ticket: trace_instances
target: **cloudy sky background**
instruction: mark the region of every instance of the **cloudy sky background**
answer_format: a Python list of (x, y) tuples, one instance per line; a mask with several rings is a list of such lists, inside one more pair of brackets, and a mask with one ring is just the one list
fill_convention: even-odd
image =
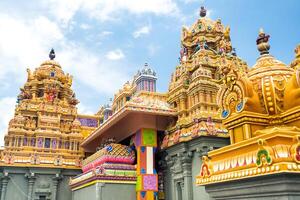
[(157, 87), (159, 91), (163, 92), (167, 90), (170, 75), (177, 65), (180, 47), (180, 33), (182, 25), (191, 25), (199, 16), (199, 9), (202, 4), (207, 8), (209, 17), (213, 19), (221, 18), (223, 23), (231, 27), (232, 44), (237, 50), (237, 54), (247, 62), (249, 66), (253, 65), (258, 55), (255, 43), (259, 27), (263, 27), (271, 36), (271, 53), (288, 65), (294, 57), (294, 48), (300, 41), (300, 23), (299, 18), (300, 2), (296, 0), (255, 0), (251, 1), (243, 0), (112, 0), (0, 0), (0, 145), (3, 145), (3, 137), (6, 132), (9, 119), (13, 116), (16, 99), (20, 88), (26, 80), (26, 68), (35, 69), (42, 62), (48, 58), (49, 50), (53, 47), (56, 52), (56, 59), (62, 66), (64, 70), (74, 76), (73, 87), (80, 102), (79, 109), (81, 113), (91, 114), (96, 112), (101, 104), (107, 103), (117, 89), (121, 87), (123, 83), (130, 79), (138, 69), (140, 69), (146, 61), (158, 74), (159, 78)]

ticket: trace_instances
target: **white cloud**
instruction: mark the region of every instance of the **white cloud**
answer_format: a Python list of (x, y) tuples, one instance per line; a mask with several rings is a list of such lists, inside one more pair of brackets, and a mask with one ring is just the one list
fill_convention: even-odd
[[(16, 86), (10, 84), (9, 88), (12, 88), (17, 91), (17, 88), (23, 85), (26, 79), (26, 67), (33, 69), (39, 66), (44, 60), (48, 59), (49, 48), (54, 47), (56, 51), (56, 60), (60, 62), (64, 70), (74, 76), (74, 81), (87, 86), (86, 89), (91, 89), (91, 91), (111, 95), (128, 79), (127, 71), (120, 69), (121, 65), (117, 60), (124, 57), (123, 52), (118, 49), (107, 54), (108, 58), (115, 61), (112, 63), (99, 53), (101, 52), (96, 52), (75, 41), (72, 41), (65, 37), (66, 33), (64, 28), (60, 27), (58, 22), (51, 21), (45, 17), (38, 17), (35, 19), (28, 18), (24, 19), (1, 14), (0, 15), (0, 82), (5, 82), (13, 78), (17, 81)], [(1, 86), (0, 91), (6, 88)], [(122, 61), (122, 65), (127, 62)]]
[(14, 107), (16, 103), (16, 98), (12, 97), (5, 97), (1, 99), (0, 100), (0, 137), (0, 146), (3, 146), (4, 144), (4, 135), (7, 134), (7, 130), (9, 121), (13, 118), (14, 111)]
[(100, 38), (104, 38), (108, 36), (113, 34), (113, 32), (109, 31), (103, 31), (99, 34)]
[(58, 22), (62, 22), (65, 25), (67, 25), (72, 19), (79, 10), (84, 0), (42, 0), (38, 2), (40, 2), (44, 12), (46, 11), (50, 13)]
[(142, 35), (146, 35), (150, 33), (151, 29), (151, 27), (147, 25), (145, 26), (144, 26), (140, 28), (133, 32), (133, 36), (134, 38), (138, 38), (142, 36)]
[(44, 12), (52, 15), (57, 21), (61, 22), (66, 25), (70, 22), (79, 11), (85, 14), (91, 18), (101, 21), (113, 20), (120, 17), (120, 11), (124, 11), (128, 12), (132, 14), (136, 14), (151, 13), (157, 15), (170, 15), (177, 16), (179, 12), (177, 5), (173, 0), (122, 0), (41, 0), (38, 4), (39, 7), (37, 8)]
[(212, 13), (215, 12), (211, 9), (207, 9), (206, 16), (210, 18), (212, 17)]
[(80, 28), (84, 30), (87, 30), (91, 28), (92, 27), (88, 24), (82, 23), (84, 24), (80, 24)]
[(61, 40), (65, 39), (64, 38), (63, 34), (58, 26), (47, 18), (41, 16), (31, 20), (24, 20), (22, 19), (9, 17), (8, 15), (0, 15), (0, 58), (1, 56), (0, 65), (0, 80), (6, 77), (6, 75), (12, 73), (22, 80), (24, 79), (25, 71), (26, 67), (30, 66), (31, 68), (39, 64), (41, 59), (47, 58), (49, 47)]
[(204, 0), (180, 0), (182, 1), (186, 4), (193, 3), (197, 2), (198, 4), (202, 4), (206, 1)]
[(161, 47), (159, 45), (151, 44), (147, 46), (148, 52), (150, 56), (152, 56), (156, 54), (159, 50)]
[(82, 5), (82, 10), (88, 13), (90, 17), (95, 18), (101, 21), (111, 20), (117, 18), (116, 14), (120, 14), (120, 11), (126, 11), (132, 14), (152, 13), (156, 15), (172, 15), (176, 16), (179, 12), (179, 10), (175, 2), (171, 0), (142, 0), (144, 1), (138, 0), (91, 0), (85, 1)]
[[(66, 38), (66, 31), (62, 25), (57, 21), (52, 21), (47, 17), (43, 16), (39, 16), (35, 18), (25, 18), (8, 15), (1, 13), (0, 18), (0, 83), (7, 83), (7, 86), (1, 84), (0, 91), (11, 89), (17, 92), (19, 87), (23, 85), (26, 79), (26, 68), (29, 67), (33, 69), (39, 66), (39, 64), (48, 58), (49, 49), (53, 46), (56, 50), (56, 60), (59, 61), (65, 71), (73, 75), (75, 85), (82, 85), (86, 90), (90, 90), (94, 93), (111, 94), (115, 91), (126, 81), (128, 77), (125, 70), (120, 70), (121, 65), (117, 62), (111, 63), (99, 55), (99, 52), (95, 52), (77, 43)], [(8, 122), (13, 116), (16, 99), (16, 97), (3, 97), (0, 101), (0, 145), (3, 145), (3, 137), (7, 130)], [(79, 106), (79, 112), (87, 114), (92, 114), (92, 107), (85, 106), (81, 103)], [(12, 82), (12, 79), (17, 80)], [(107, 32), (106, 35), (111, 34)]]
[(92, 109), (88, 106), (84, 105), (86, 104), (80, 103), (77, 105), (78, 111), (78, 113), (88, 115), (92, 115), (96, 113), (98, 111), (92, 111)]
[(127, 71), (123, 69), (125, 61), (122, 64), (117, 61), (112, 62), (104, 58), (93, 52), (81, 45), (76, 43), (66, 44), (61, 47), (61, 51), (57, 52), (57, 59), (60, 63), (65, 71), (73, 75), (74, 77), (74, 82), (81, 85), (83, 84), (89, 88), (85, 87), (85, 90), (89, 89), (94, 92), (102, 93), (112, 95), (128, 78)]
[(110, 51), (106, 54), (106, 58), (110, 60), (119, 60), (124, 58), (125, 57), (123, 51), (121, 49), (118, 49)]

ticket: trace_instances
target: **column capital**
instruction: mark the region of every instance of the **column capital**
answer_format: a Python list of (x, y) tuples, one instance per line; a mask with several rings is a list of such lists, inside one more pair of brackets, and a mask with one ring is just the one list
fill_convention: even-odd
[(191, 151), (187, 151), (189, 152), (185, 152), (179, 155), (181, 156), (179, 157), (181, 160), (183, 164), (190, 163), (192, 162), (193, 152)]
[(211, 151), (215, 149), (213, 146), (201, 146), (201, 147), (196, 149), (196, 153), (197, 153), (199, 157), (206, 156), (207, 156), (209, 151)]
[(170, 157), (171, 156), (166, 156), (165, 159), (167, 166), (168, 167), (172, 167), (173, 166), (175, 161), (174, 158)]
[(30, 173), (26, 173), (24, 176), (28, 179), (30, 180), (31, 179), (36, 179), (35, 173), (31, 172)]
[(1, 177), (2, 183), (5, 182), (7, 183), (9, 181), (10, 177), (8, 172), (4, 172)]
[(97, 185), (99, 188), (100, 188), (105, 186), (105, 183), (102, 183), (98, 182)]
[(53, 182), (57, 181), (61, 181), (59, 180), (63, 179), (63, 175), (62, 175), (58, 173), (57, 174), (56, 173), (54, 177), (52, 177)]

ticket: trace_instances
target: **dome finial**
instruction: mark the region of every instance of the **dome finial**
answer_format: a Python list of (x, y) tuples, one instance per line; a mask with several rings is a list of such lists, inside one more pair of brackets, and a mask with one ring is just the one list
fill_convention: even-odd
[(50, 60), (54, 60), (55, 56), (55, 52), (53, 48), (52, 48), (49, 54), (49, 56)]
[(295, 56), (296, 58), (300, 58), (300, 44), (298, 44), (294, 51), (295, 52)]
[(269, 39), (270, 35), (265, 34), (264, 30), (261, 28), (260, 27), (259, 34), (256, 41), (257, 47), (260, 52), (261, 55), (268, 54), (269, 54), (270, 45), (269, 44)]
[(205, 6), (201, 6), (200, 12), (200, 16), (203, 17), (207, 16), (206, 15), (207, 10), (203, 7)]

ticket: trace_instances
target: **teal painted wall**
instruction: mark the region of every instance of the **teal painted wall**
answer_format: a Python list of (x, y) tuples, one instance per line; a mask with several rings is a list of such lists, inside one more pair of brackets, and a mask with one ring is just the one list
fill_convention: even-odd
[(193, 196), (195, 200), (197, 199), (201, 199), (202, 200), (209, 199), (209, 196), (207, 192), (206, 194), (205, 187), (203, 186), (196, 186), (195, 181), (196, 183), (196, 176), (198, 176), (200, 172), (200, 168), (202, 163), (201, 157), (195, 153), (193, 155), (192, 165), (192, 169), (193, 185)]
[[(69, 187), (69, 178), (75, 176), (81, 172), (81, 170), (67, 170), (61, 169), (39, 168), (17, 167), (1, 167), (0, 169), (2, 175), (0, 181), (1, 195), (0, 200), (26, 200), (31, 199), (34, 200), (39, 199), (39, 196), (45, 196), (47, 200), (72, 200), (72, 193)], [(32, 191), (30, 198), (30, 191)], [(29, 186), (31, 182), (31, 187)]]
[(229, 139), (220, 138), (203, 136), (192, 140), (187, 142), (177, 144), (172, 146), (165, 150), (166, 154), (164, 168), (164, 186), (165, 190), (166, 200), (207, 200), (211, 199), (206, 191), (204, 187), (196, 186), (196, 176), (200, 173), (201, 161), (202, 156), (207, 154), (210, 150), (216, 149), (229, 144)]
[(8, 183), (8, 186), (6, 194), (6, 199), (23, 200), (27, 200), (27, 194), (28, 188), (27, 181), (24, 176), (24, 174), (22, 177), (22, 174), (11, 174), (11, 177)]
[(86, 187), (73, 191), (73, 199), (71, 200), (135, 200), (136, 198), (135, 184), (124, 184), (100, 183), (96, 183), (94, 184)]

